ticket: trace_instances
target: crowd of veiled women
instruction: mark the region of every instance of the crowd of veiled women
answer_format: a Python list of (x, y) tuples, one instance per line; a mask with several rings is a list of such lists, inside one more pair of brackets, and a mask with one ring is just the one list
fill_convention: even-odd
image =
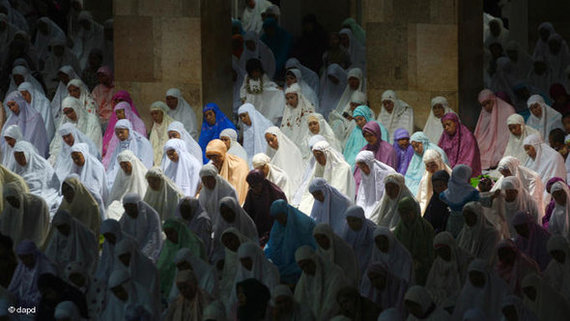
[[(570, 310), (570, 190), (569, 185), (570, 115), (565, 113), (569, 97), (528, 91), (522, 108), (508, 92), (496, 88), (505, 57), (497, 56), (495, 81), (475, 97), (482, 107), (475, 131), (462, 124), (452, 100), (439, 96), (431, 99), (429, 116), (421, 132), (412, 107), (391, 90), (385, 91), (379, 101), (370, 101), (366, 96), (365, 31), (351, 18), (343, 22), (341, 30), (327, 35), (312, 14), (303, 19), (303, 35), (294, 39), (279, 24), (279, 8), (266, 1), (248, 1), (240, 20), (232, 21), (234, 100), (232, 108), (208, 102), (202, 109), (202, 126), (181, 90), (173, 87), (149, 106), (138, 109), (129, 93), (114, 86), (109, 50), (111, 21), (99, 26), (76, 0), (49, 20), (42, 11), (22, 4), (13, 8), (7, 0), (0, 2), (0, 35), (9, 51), (0, 54), (12, 70), (5, 78), (0, 175), (0, 320), (251, 320), (461, 320), (565, 320)], [(564, 60), (569, 49), (550, 25), (542, 25), (537, 47), (543, 62)], [(496, 55), (497, 46), (508, 38), (492, 19), (486, 43)], [(551, 63), (548, 70), (562, 72), (562, 65)], [(14, 312), (7, 307), (21, 307), (30, 313)], [(562, 47), (554, 51), (551, 38)], [(564, 87), (562, 79), (550, 80)], [(27, 34), (36, 34), (33, 44)]]

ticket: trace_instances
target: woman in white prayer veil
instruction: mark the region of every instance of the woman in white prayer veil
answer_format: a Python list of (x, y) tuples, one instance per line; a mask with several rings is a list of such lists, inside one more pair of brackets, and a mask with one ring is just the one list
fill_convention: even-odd
[(385, 185), (384, 181), (387, 176), (397, 172), (391, 167), (375, 159), (374, 153), (370, 151), (365, 150), (358, 153), (356, 157), (356, 165), (361, 169), (361, 183), (360, 183), (356, 199), (356, 205), (361, 206), (364, 211), (366, 218), (370, 219), (375, 208), (380, 200), (382, 199), (385, 192)]
[(145, 309), (153, 309), (151, 313), (157, 314), (158, 308), (152, 301), (152, 295), (146, 287), (134, 280), (134, 278), (126, 269), (116, 269), (111, 274), (108, 281), (106, 297), (109, 299), (105, 307), (99, 316), (99, 320), (124, 320), (129, 306), (136, 304), (145, 306)]
[(104, 30), (103, 26), (96, 22), (89, 11), (82, 10), (78, 15), (79, 29), (78, 34), (73, 39), (73, 51), (80, 61), (80, 67), (84, 69), (88, 64), (88, 58), (91, 51), (96, 48), (104, 48)]
[(347, 72), (338, 64), (330, 64), (321, 79), (320, 86), (320, 96), (318, 112), (328, 118), (330, 113), (335, 110), (348, 82)]
[(440, 306), (436, 305), (432, 295), (425, 287), (418, 285), (412, 285), (407, 291), (403, 299), (404, 304), (410, 313), (406, 321), (417, 321), (421, 320), (428, 321), (448, 321), (450, 317), (449, 313)]
[(273, 126), (268, 128), (265, 132), (265, 136), (267, 143), (267, 149), (266, 153), (271, 159), (271, 164), (283, 169), (283, 171), (289, 175), (289, 182), (292, 189), (296, 189), (301, 183), (303, 174), (301, 169), (305, 168), (305, 163), (301, 154), (295, 142), (290, 139), (278, 128)]
[(63, 199), (59, 209), (68, 211), (71, 215), (80, 221), (84, 225), (90, 229), (94, 234), (98, 235), (100, 225), (105, 216), (104, 208), (103, 210), (101, 210), (95, 198), (85, 185), (81, 183), (77, 175), (73, 174), (66, 178), (62, 185), (62, 189)]
[(550, 219), (548, 229), (552, 235), (560, 235), (570, 241), (570, 191), (567, 185), (563, 182), (555, 182), (551, 188), (551, 193), (555, 201), (555, 206)]
[(123, 197), (128, 193), (135, 193), (139, 195), (145, 195), (148, 187), (145, 177), (147, 169), (131, 150), (125, 150), (118, 155), (117, 160), (121, 169), (118, 171), (110, 192), (107, 202), (107, 217), (117, 219), (124, 213), (122, 202)]
[(334, 110), (337, 113), (342, 115), (347, 105), (349, 105), (351, 101), (352, 95), (355, 92), (366, 92), (365, 80), (361, 69), (357, 67), (348, 70), (347, 75), (347, 84)]
[(395, 92), (391, 90), (386, 90), (382, 95), (382, 107), (377, 119), (380, 122), (386, 127), (389, 132), (390, 138), (390, 143), (393, 143), (393, 139), (394, 131), (399, 128), (404, 128), (410, 133), (414, 133), (414, 116), (412, 107), (402, 100), (398, 98)]
[(524, 165), (525, 167), (534, 171), (539, 174), (543, 182), (548, 182), (551, 178), (556, 177), (565, 178), (567, 173), (564, 160), (561, 155), (547, 144), (542, 142), (542, 139), (536, 135), (530, 135), (525, 138), (523, 142), (524, 149), (529, 157)]
[(90, 273), (94, 272), (97, 263), (98, 255), (98, 244), (94, 233), (68, 212), (64, 210), (58, 210), (52, 221), (51, 227), (47, 241), (47, 246), (44, 253), (56, 264), (61, 276), (69, 262), (79, 261), (90, 267)]
[(3, 195), (5, 204), (3, 212), (1, 214), (2, 220), (0, 220), (0, 233), (8, 236), (12, 239), (14, 244), (18, 244), (23, 240), (30, 240), (37, 244), (42, 248), (48, 235), (50, 218), (49, 209), (46, 203), (41, 197), (22, 191), (19, 185), (14, 183), (9, 183), (4, 186)]
[(45, 91), (44, 91), (42, 86), (39, 82), (29, 71), (28, 67), (22, 65), (18, 65), (13, 68), (10, 77), (9, 89), (5, 93), (10, 93), (17, 90), (17, 87), (24, 82), (28, 82), (31, 83), (34, 89), (45, 95)]
[(511, 156), (518, 159), (521, 164), (525, 164), (528, 159), (528, 155), (525, 153), (523, 142), (525, 138), (531, 135), (536, 135), (540, 138), (540, 135), (538, 131), (532, 127), (525, 124), (524, 118), (518, 114), (513, 114), (507, 118), (507, 124), (509, 128), (510, 134), (506, 149), (503, 155), (504, 157)]
[(436, 257), (429, 273), (426, 284), (426, 288), (431, 294), (437, 306), (441, 306), (448, 298), (455, 298), (459, 293), (466, 280), (468, 266), (473, 257), (466, 251), (458, 246), (456, 241), (449, 232), (443, 231), (435, 236), (433, 243), (434, 248), (436, 253)]
[(154, 165), (160, 164), (163, 154), (163, 147), (167, 140), (169, 139), (168, 130), (169, 125), (175, 121), (167, 113), (169, 109), (165, 103), (161, 101), (157, 101), (152, 103), (150, 107), (150, 114), (153, 121), (151, 130), (149, 136), (149, 140), (153, 148), (154, 156)]
[[(183, 248), (178, 251), (174, 259), (177, 269), (177, 273), (187, 270), (191, 270), (195, 273), (198, 280), (198, 284), (199, 288), (206, 292), (211, 298), (217, 298), (219, 290), (218, 276), (216, 267), (212, 266), (207, 262), (200, 258), (198, 254), (194, 253), (189, 248)], [(171, 301), (174, 300), (180, 293), (177, 287), (173, 285), (167, 300)]]
[(570, 256), (570, 248), (567, 239), (561, 235), (555, 235), (548, 238), (547, 247), (548, 252), (553, 259), (549, 263), (547, 267), (544, 271), (544, 280), (552, 286), (556, 290), (560, 292), (566, 299), (570, 301), (570, 263), (568, 259)]
[(379, 226), (374, 231), (374, 241), (375, 245), (372, 251), (372, 258), (370, 258), (370, 262), (380, 261), (386, 263), (395, 274), (401, 279), (411, 285), (414, 281), (414, 265), (411, 254), (406, 248), (387, 227)]
[(299, 85), (299, 90), (307, 100), (311, 104), (316, 108), (318, 108), (318, 97), (311, 86), (304, 81), (302, 77), (302, 72), (296, 68), (292, 68), (287, 70), (285, 79), (286, 81), (284, 90), (286, 95), (288, 90), (288, 89), (295, 84)]
[(451, 320), (456, 321), (466, 320), (462, 317), (469, 309), (476, 308), (480, 309), (485, 314), (485, 320), (499, 320), (501, 317), (501, 306), (503, 299), (510, 291), (508, 286), (490, 266), (487, 261), (480, 259), (475, 259), (469, 264), (467, 281), (465, 283), (457, 299), (454, 311)]
[(240, 97), (243, 103), (249, 103), (255, 106), (260, 111), (262, 115), (274, 124), (279, 124), (280, 120), (282, 117), (285, 106), (285, 96), (283, 92), (267, 75), (264, 68), (258, 59), (253, 58), (248, 60), (246, 66), (247, 74), (240, 89)]
[(366, 64), (366, 51), (365, 46), (355, 39), (352, 32), (350, 28), (344, 28), (339, 31), (340, 42), (342, 47), (343, 47), (350, 53), (351, 67), (365, 68)]
[(260, 61), (262, 68), (266, 75), (269, 80), (273, 79), (275, 72), (276, 68), (276, 64), (274, 55), (270, 48), (263, 42), (259, 38), (259, 34), (251, 31), (247, 31), (244, 36), (244, 50), (239, 60), (239, 64), (242, 69), (247, 71), (247, 62), (251, 59), (257, 59)]
[(344, 271), (339, 267), (318, 255), (309, 245), (304, 245), (296, 250), (295, 255), (295, 259), (298, 265), (304, 267), (309, 263), (315, 267), (313, 271), (309, 269), (304, 270), (295, 289), (294, 297), (297, 301), (310, 306), (317, 321), (331, 320), (337, 308), (337, 303), (336, 299), (338, 291), (344, 286), (348, 285), (349, 283), (344, 276)]
[(101, 208), (102, 205), (103, 209), (108, 196), (108, 192), (107, 175), (103, 166), (95, 156), (91, 155), (87, 144), (80, 143), (72, 145), (70, 152), (70, 156), (73, 161), (72, 165), (66, 176), (70, 174), (75, 174), (79, 175), (81, 181), (93, 195)]
[(125, 233), (130, 235), (136, 242), (140, 251), (143, 254), (154, 262), (158, 259), (162, 246), (163, 241), (162, 237), (161, 220), (156, 211), (149, 205), (144, 202), (138, 194), (133, 193), (129, 193), (124, 196), (122, 201), (125, 210), (119, 221), (122, 229)]
[(287, 102), (284, 112), (281, 124), (281, 129), (284, 134), (299, 145), (304, 140), (307, 129), (306, 125), (308, 116), (315, 112), (315, 107), (307, 98), (304, 93), (304, 92), (298, 84), (293, 84), (285, 90), (285, 95)]
[(163, 220), (173, 217), (177, 206), (180, 199), (184, 197), (184, 193), (180, 189), (172, 180), (165, 176), (160, 167), (156, 166), (152, 168), (144, 175), (148, 183), (148, 187), (145, 195), (144, 196), (144, 201), (158, 212), (159, 216)]
[(80, 79), (73, 79), (68, 82), (67, 87), (68, 92), (70, 96), (78, 99), (80, 103), (84, 110), (90, 114), (97, 115), (98, 106), (93, 97), (86, 84)]
[(316, 253), (325, 259), (341, 268), (344, 271), (345, 279), (355, 286), (360, 283), (360, 271), (358, 265), (358, 261), (351, 246), (333, 231), (330, 225), (323, 223), (321, 223), (316, 225), (313, 231), (313, 236), (318, 246), (317, 247)]
[(261, 170), (265, 176), (266, 179), (276, 185), (284, 192), (288, 199), (294, 195), (295, 191), (291, 186), (289, 179), (289, 175), (282, 169), (275, 165), (271, 163), (271, 158), (263, 153), (257, 153), (252, 159), (252, 165), (254, 169)]
[(314, 178), (309, 185), (309, 194), (310, 192), (315, 200), (309, 216), (318, 224), (323, 223), (328, 224), (335, 233), (339, 235), (343, 235), (347, 227), (345, 213), (346, 209), (353, 205), (353, 202), (335, 188), (331, 186), (322, 178)]
[(265, 138), (265, 131), (274, 125), (258, 111), (255, 108), (251, 103), (245, 103), (239, 107), (238, 112), (240, 120), (240, 124), (243, 129), (243, 146), (248, 156), (247, 160), (250, 164), (253, 155), (264, 152), (267, 148), (267, 144)]
[(202, 188), (198, 197), (200, 205), (208, 214), (214, 228), (218, 223), (219, 219), (219, 201), (223, 198), (229, 196), (237, 199), (237, 194), (234, 187), (231, 184), (218, 174), (217, 168), (212, 164), (206, 164), (201, 168), (199, 173), (202, 183)]
[[(60, 68), (64, 67), (68, 67), (76, 70), (80, 70), (78, 60), (67, 45), (67, 41), (66, 36), (62, 38), (55, 38), (50, 40), (49, 45), (51, 47), (51, 51), (46, 58), (43, 69), (41, 71), (46, 88), (46, 96), (51, 97), (56, 93), (60, 83), (58, 75)], [(78, 76), (74, 75), (68, 79), (80, 78)], [(67, 95), (67, 90), (65, 90), (65, 95)], [(59, 101), (60, 103), (63, 98), (60, 98)], [(61, 88), (65, 89), (65, 85)]]
[[(221, 273), (221, 277), (219, 285), (220, 295), (220, 299), (225, 301), (231, 296), (231, 292), (235, 292), (234, 282), (238, 267), (240, 263), (237, 254), (240, 245), (251, 240), (237, 230), (236, 228), (231, 227), (222, 232), (221, 238), (222, 242), (225, 248), (224, 251), (225, 252), (223, 258), (210, 258), (213, 264), (219, 265), (219, 260), (223, 261), (223, 268)], [(227, 310), (229, 310), (228, 306)]]
[(488, 221), (483, 212), (483, 208), (479, 202), (468, 202), (463, 209), (463, 215), (465, 219), (465, 222), (457, 238), (457, 245), (470, 253), (472, 257), (483, 259), (490, 262), (495, 252), (495, 247), (499, 240), (500, 236), (497, 230), (490, 221)]
[(272, 6), (272, 3), (266, 0), (255, 0), (247, 2), (242, 15), (242, 19), (243, 29), (246, 31), (251, 31), (257, 34), (261, 33), (263, 25), (262, 13), (268, 8)]
[(287, 60), (285, 66), (287, 70), (293, 69), (297, 69), (301, 72), (303, 81), (309, 85), (317, 96), (319, 95), (319, 86), (320, 82), (318, 74), (309, 68), (302, 65), (297, 58), (292, 57)]
[(545, 186), (538, 173), (521, 165), (521, 160), (511, 156), (507, 156), (502, 158), (498, 165), (497, 169), (501, 175), (492, 188), (491, 192), (501, 188), (502, 181), (507, 177), (513, 176), (518, 178), (520, 182), (520, 186), (524, 188), (532, 197), (536, 203), (541, 217), (543, 216), (544, 212), (543, 194), (545, 190)]
[(45, 60), (49, 52), (49, 47), (51, 39), (60, 38), (66, 38), (64, 33), (57, 24), (47, 17), (42, 17), (38, 19), (37, 26), (37, 30), (34, 43), (34, 47), (36, 48), (38, 55), (40, 59)]
[(115, 256), (114, 252), (118, 243), (124, 239), (132, 237), (123, 231), (118, 221), (113, 219), (107, 219), (101, 223), (100, 234), (104, 237), (104, 241), (102, 245), (102, 252), (96, 271), (93, 276), (98, 282), (103, 281), (108, 279), (115, 266)]
[[(337, 151), (332, 148), (327, 141), (322, 141), (315, 144), (312, 149), (316, 161), (313, 167), (309, 182), (318, 177), (325, 179), (328, 184), (336, 189), (350, 200), (354, 200), (355, 192), (355, 184), (350, 165), (345, 161), (343, 156)], [(307, 186), (301, 201), (299, 208), (300, 212), (309, 213), (313, 207), (314, 199)]]
[(225, 230), (231, 227), (236, 229), (254, 243), (259, 244), (257, 229), (255, 224), (251, 218), (238, 203), (237, 199), (230, 196), (226, 196), (219, 200), (217, 208), (219, 218), (214, 228), (212, 247), (212, 251), (210, 257), (214, 260), (218, 259), (224, 256), (224, 248), (221, 240), (221, 236)]
[(183, 192), (187, 196), (195, 196), (196, 194), (199, 183), (199, 177), (198, 173), (201, 167), (200, 162), (186, 150), (186, 144), (182, 140), (174, 138), (169, 140), (164, 147), (164, 154), (161, 166), (165, 175), (171, 179)]
[[(238, 264), (233, 289), (237, 288), (237, 284), (247, 279), (253, 278), (256, 279), (267, 287), (271, 291), (280, 284), (280, 277), (278, 269), (274, 264), (265, 257), (262, 249), (255, 243), (249, 241), (241, 244), (238, 249), (237, 253), (237, 257), (240, 263)], [(237, 291), (232, 291), (231, 295), (226, 303), (231, 309), (234, 309), (238, 303)]]
[(33, 107), (36, 111), (42, 115), (46, 129), (47, 137), (48, 141), (51, 141), (54, 135), (55, 131), (55, 125), (54, 120), (51, 109), (49, 100), (45, 96), (35, 89), (31, 83), (25, 82), (18, 86), (18, 90), (31, 107)]
[(199, 127), (196, 119), (196, 115), (194, 110), (188, 103), (184, 98), (181, 93), (180, 89), (176, 88), (170, 88), (166, 93), (166, 103), (169, 108), (168, 115), (173, 119), (182, 123), (187, 132), (196, 140), (198, 137), (198, 131)]
[(4, 130), (2, 137), (6, 142), (6, 143), (2, 145), (2, 164), (7, 168), (13, 172), (16, 165), (13, 152), (13, 148), (18, 141), (23, 140), (23, 136), (20, 129), (18, 125), (14, 124), (7, 127)]
[(237, 140), (238, 136), (237, 131), (231, 128), (228, 128), (223, 130), (220, 134), (220, 138), (226, 145), (227, 149), (227, 153), (234, 155), (243, 159), (247, 161), (249, 157), (247, 152)]
[(384, 194), (380, 202), (377, 203), (369, 218), (379, 226), (387, 227), (392, 231), (394, 230), (400, 221), (400, 216), (398, 212), (398, 204), (400, 200), (406, 197), (415, 198), (405, 184), (404, 177), (398, 173), (387, 175), (384, 180), (385, 188)]
[(193, 137), (185, 128), (181, 122), (177, 121), (173, 121), (168, 127), (167, 132), (168, 130), (168, 135), (169, 139), (179, 138), (185, 142), (187, 152), (189, 153), (201, 163), (202, 161), (202, 149)]
[(418, 189), (418, 193), (416, 197), (420, 205), (422, 217), (425, 212), (433, 194), (432, 175), (436, 172), (440, 170), (445, 170), (450, 176), (452, 171), (452, 170), (444, 161), (440, 153), (434, 149), (430, 149), (425, 151), (423, 155), (423, 160), (426, 169), (420, 181)]
[[(359, 91), (355, 91), (352, 95), (349, 103), (345, 107), (341, 115), (335, 111), (331, 112), (328, 117), (329, 123), (341, 146), (345, 146), (347, 139), (352, 132), (356, 126), (356, 122), (352, 118), (354, 110), (359, 106), (363, 105), (367, 105), (367, 97), (365, 93)], [(372, 115), (373, 119), (376, 115)]]
[(562, 115), (551, 107), (546, 104), (543, 97), (539, 95), (532, 95), (527, 101), (527, 105), (530, 111), (530, 117), (526, 120), (526, 124), (539, 132), (543, 138), (548, 138), (550, 131), (556, 128), (564, 129), (561, 119), (562, 119)]
[(112, 151), (108, 149), (106, 154), (103, 158), (102, 163), (106, 168), (108, 179), (108, 184), (110, 188), (114, 181), (116, 174), (119, 170), (117, 158), (120, 153), (125, 150), (130, 150), (139, 158), (146, 168), (151, 168), (154, 160), (152, 145), (148, 139), (133, 129), (131, 122), (127, 119), (120, 119), (115, 125), (114, 133), (118, 140), (118, 143)]
[(100, 156), (97, 148), (90, 138), (77, 129), (73, 123), (65, 123), (57, 130), (57, 135), (54, 139), (59, 137), (64, 142), (53, 146), (55, 147), (50, 152), (50, 157), (48, 160), (53, 167), (60, 181), (65, 180), (73, 161), (69, 156), (70, 154), (71, 147), (76, 144), (83, 143), (87, 144), (91, 155), (96, 155), (98, 159)]
[(446, 98), (441, 96), (438, 96), (431, 99), (431, 107), (429, 115), (423, 130), (424, 134), (428, 137), (430, 141), (434, 142), (438, 142), (443, 132), (443, 128), (442, 124), (441, 119), (445, 114), (450, 112), (454, 112), (449, 106), (449, 104)]
[(51, 101), (51, 108), (54, 119), (56, 126), (60, 123), (60, 120), (63, 115), (62, 112), (61, 105), (64, 99), (68, 97), (69, 93), (67, 89), (67, 85), (71, 79), (79, 79), (79, 76), (71, 65), (65, 65), (58, 69), (57, 75), (59, 82), (54, 96)]
[[(101, 155), (102, 141), (102, 137), (101, 127), (97, 118), (95, 115), (88, 113), (83, 109), (79, 100), (73, 97), (67, 97), (62, 101), (61, 106), (62, 116), (59, 123), (58, 130), (63, 124), (68, 123), (74, 124), (76, 128), (88, 137), (98, 148), (98, 155)], [(63, 144), (61, 138), (56, 136), (50, 143), (50, 150), (57, 150), (59, 144)]]
[(325, 138), (333, 148), (339, 152), (342, 152), (342, 147), (332, 129), (322, 115), (318, 113), (312, 113), (306, 118), (306, 122), (301, 129), (303, 134), (298, 141), (300, 141), (299, 147), (305, 161), (309, 160), (312, 156), (312, 152), (310, 147), (309, 147), (312, 136), (319, 135)]
[(14, 147), (14, 155), (16, 163), (15, 169), (15, 173), (21, 176), (26, 182), (30, 189), (30, 193), (43, 198), (47, 204), (51, 214), (53, 215), (59, 206), (61, 201), (61, 196), (59, 195), (60, 183), (56, 174), (48, 161), (38, 154), (33, 145), (25, 141), (19, 141)]
[(245, 68), (240, 65), (239, 60), (235, 55), (232, 55), (232, 70), (233, 92), (233, 97), (232, 110), (234, 114), (238, 111), (237, 110), (242, 104), (240, 96), (240, 89), (245, 77), (246, 73)]
[(523, 290), (523, 298), (525, 306), (536, 315), (538, 320), (560, 321), (567, 320), (568, 315), (570, 312), (570, 302), (550, 285), (548, 282), (539, 275), (535, 273), (530, 273), (523, 278), (521, 286)]

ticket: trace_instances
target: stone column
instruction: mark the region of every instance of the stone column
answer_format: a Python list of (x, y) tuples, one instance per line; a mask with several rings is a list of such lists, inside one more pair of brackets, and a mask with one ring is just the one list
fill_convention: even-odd
[(113, 2), (114, 10), (115, 79), (117, 88), (129, 90), (144, 120), (150, 125), (149, 107), (152, 102), (165, 99), (166, 90), (173, 87), (180, 88), (185, 98), (194, 109), (201, 123), (201, 110), (203, 105), (209, 102), (215, 102), (227, 115), (231, 115), (232, 106), (231, 39), (230, 1), (226, 0), (122, 0)]
[(468, 127), (474, 128), (480, 108), (477, 99), (477, 92), (482, 89), (482, 67), (483, 63), (482, 42), (482, 5), (481, 1), (455, 0), (427, 0), (423, 1), (405, 0), (362, 0), (362, 15), (367, 37), (367, 92), (371, 107), (378, 113), (381, 106), (381, 96), (384, 90), (393, 89), (400, 97), (414, 108), (415, 128), (422, 129), (429, 114), (431, 98), (439, 95), (447, 97), (452, 108), (458, 111)]

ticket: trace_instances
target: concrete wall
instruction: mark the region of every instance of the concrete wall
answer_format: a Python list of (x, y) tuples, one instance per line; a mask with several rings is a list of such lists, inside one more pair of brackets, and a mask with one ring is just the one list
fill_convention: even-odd
[(148, 109), (151, 103), (157, 100), (164, 100), (166, 90), (172, 87), (180, 88), (185, 98), (195, 110), (200, 122), (201, 118), (201, 107), (208, 102), (215, 102), (225, 111), (231, 110), (232, 83), (231, 78), (231, 42), (228, 41), (231, 28), (230, 13), (230, 2), (226, 0), (123, 0), (114, 2), (115, 76), (117, 88), (130, 91), (146, 123), (150, 123)]
[(452, 108), (460, 112), (467, 125), (474, 126), (477, 119), (472, 117), (480, 110), (474, 88), (481, 89), (482, 83), (482, 4), (474, 2), (469, 4), (463, 4), (471, 1), (445, 0), (428, 0), (424, 1), (402, 0), (362, 0), (363, 20), (367, 35), (367, 90), (371, 107), (378, 113), (381, 105), (381, 95), (385, 89), (393, 89), (400, 97), (414, 108), (415, 126), (419, 129), (423, 128), (429, 114), (431, 97), (441, 95), (447, 97)]

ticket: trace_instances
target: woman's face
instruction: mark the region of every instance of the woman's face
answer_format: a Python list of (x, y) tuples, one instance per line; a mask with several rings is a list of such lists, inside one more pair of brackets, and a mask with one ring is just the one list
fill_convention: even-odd
[(347, 216), (346, 221), (347, 219), (347, 224), (351, 230), (356, 231), (360, 231), (362, 228), (363, 224), (363, 220), (357, 217)]
[(508, 125), (509, 130), (514, 136), (519, 137), (522, 133), (522, 126), (519, 124), (512, 124)]
[(320, 125), (318, 121), (316, 120), (311, 120), (310, 122), (309, 120), (308, 127), (309, 129), (313, 135), (316, 135), (320, 133)]
[(117, 137), (120, 141), (125, 141), (129, 136), (129, 130), (125, 128), (116, 128), (115, 131), (115, 133)]
[(27, 161), (23, 152), (16, 152), (12, 153), (14, 154), (15, 161), (21, 166), (23, 167), (27, 165)]
[(251, 126), (252, 124), (252, 122), (248, 112), (244, 112), (244, 113), (239, 114), (239, 117), (242, 122), (243, 123), (247, 126)]
[(227, 150), (229, 150), (231, 146), (231, 139), (229, 137), (225, 136), (220, 136), (220, 140), (222, 140), (226, 146)]
[(374, 145), (377, 143), (378, 139), (375, 135), (367, 131), (363, 131), (363, 135), (365, 139), (369, 145)]
[(491, 99), (487, 99), (481, 103), (482, 109), (489, 113), (491, 113), (492, 112), (493, 106), (494, 105), (492, 100)]
[(553, 192), (552, 191), (552, 196), (555, 200), (558, 205), (565, 206), (567, 201), (567, 196), (564, 190), (558, 190)]
[(32, 99), (31, 93), (26, 90), (22, 90), (24, 91), (20, 91), (21, 94), (27, 103), (31, 103)]
[(266, 133), (265, 136), (267, 143), (272, 149), (277, 150), (279, 149), (279, 144), (277, 136), (270, 133)]
[(366, 163), (362, 162), (358, 162), (356, 163), (359, 169), (366, 175), (370, 175), (370, 168)]
[(6, 142), (9, 146), (13, 148), (15, 145), (17, 141), (15, 141), (17, 140), (11, 137), (5, 136), (4, 138)]
[(181, 135), (180, 134), (178, 131), (168, 131), (169, 140), (170, 139), (176, 139), (174, 138), (180, 139)]
[(123, 109), (119, 109), (115, 110), (115, 112), (117, 119), (125, 119), (126, 117), (125, 110)]
[(542, 108), (540, 104), (539, 103), (535, 103), (530, 106), (530, 110), (533, 115), (538, 118), (541, 118), (542, 116)]
[(295, 93), (287, 93), (285, 97), (286, 99), (287, 104), (292, 107), (294, 107), (294, 108), (298, 106), (298, 95)]
[(214, 111), (213, 110), (209, 110), (204, 113), (204, 117), (209, 125), (213, 126), (216, 122), (216, 115)]
[(153, 121), (154, 122), (158, 124), (161, 124), (163, 120), (163, 112), (160, 110), (151, 110), (150, 114)]
[(172, 110), (176, 109), (178, 105), (178, 98), (173, 96), (166, 96), (166, 103), (168, 107)]
[(124, 161), (125, 162), (120, 162), (120, 166), (123, 171), (125, 174), (130, 176), (132, 172), (132, 164), (130, 162)]
[(396, 199), (399, 194), (400, 190), (400, 188), (397, 184), (390, 182), (389, 182), (385, 184), (385, 190), (389, 198), (393, 200)]
[(346, 34), (340, 34), (340, 44), (346, 48), (348, 48), (350, 45), (350, 39), (348, 35)]
[(295, 83), (297, 83), (297, 79), (293, 73), (289, 72), (288, 72), (286, 76), (286, 83), (288, 87), (289, 87)]
[(318, 150), (314, 150), (313, 152), (313, 156), (314, 156), (316, 161), (322, 166), (325, 166), (326, 164), (326, 154), (323, 152)]
[(356, 90), (358, 89), (360, 84), (360, 80), (358, 78), (354, 77), (350, 77), (348, 80), (348, 84), (349, 84), (351, 90)]
[(174, 149), (169, 149), (171, 150), (167, 150), (166, 155), (167, 153), (167, 156), (172, 162), (177, 163), (179, 160), (179, 156), (176, 150)]
[(385, 100), (382, 102), (383, 106), (388, 113), (390, 113), (392, 112), (394, 108), (394, 104), (393, 101), (389, 100)]
[(80, 98), (80, 94), (81, 94), (80, 88), (72, 85), (71, 85), (68, 87), (68, 91), (69, 95), (78, 99)]
[(524, 148), (527, 155), (534, 160), (536, 157), (536, 149), (531, 145), (524, 145)]
[(67, 117), (72, 121), (77, 121), (77, 115), (74, 109), (70, 108), (65, 108), (64, 107), (63, 112), (66, 116)]
[(428, 161), (430, 162), (425, 163), (426, 171), (427, 171), (432, 174), (439, 170), (439, 166), (438, 166), (437, 162), (433, 161)]
[(366, 124), (366, 118), (362, 116), (355, 116), (354, 119), (358, 127), (362, 129)]
[(448, 135), (453, 136), (454, 136), (456, 132), (457, 124), (452, 120), (447, 120), (443, 121), (443, 126), (444, 130)]
[(441, 104), (435, 104), (432, 109), (435, 117), (439, 119), (444, 116), (445, 113), (445, 109), (443, 105)]

